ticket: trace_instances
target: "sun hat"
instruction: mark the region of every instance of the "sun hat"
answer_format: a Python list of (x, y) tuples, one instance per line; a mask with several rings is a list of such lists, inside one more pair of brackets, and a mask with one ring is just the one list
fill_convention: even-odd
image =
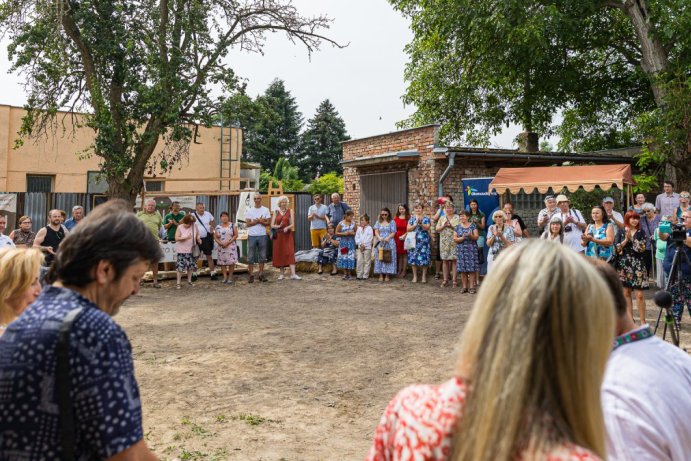
[(569, 202), (569, 199), (563, 194), (561, 194), (557, 196), (556, 199), (557, 204), (561, 203), (562, 202)]

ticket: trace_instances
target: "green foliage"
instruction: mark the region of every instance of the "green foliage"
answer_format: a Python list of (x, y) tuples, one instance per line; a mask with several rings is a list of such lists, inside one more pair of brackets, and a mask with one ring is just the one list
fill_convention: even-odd
[[(644, 2), (585, 0), (558, 2), (551, 0), (389, 0), (394, 7), (410, 18), (414, 38), (406, 48), (410, 59), (404, 74), (409, 85), (403, 101), (417, 106), (417, 112), (401, 125), (406, 126), (437, 122), (442, 124), (441, 135), (446, 143), (460, 142), (487, 145), (490, 137), (512, 122), (543, 135), (558, 134), (561, 138), (558, 149), (564, 151), (597, 150), (645, 143), (664, 157), (660, 167), (666, 163), (672, 166), (682, 184), (691, 179), (688, 157), (690, 126), (689, 70), (691, 66), (691, 11), (686, 0), (651, 0)], [(563, 121), (559, 126), (551, 126), (556, 111), (562, 111)], [(633, 20), (640, 15), (645, 21)]]
[(296, 164), (299, 168), (301, 180), (307, 181), (333, 170), (342, 175), (342, 168), (340, 164), (342, 152), (341, 142), (350, 139), (346, 130), (345, 123), (329, 100), (321, 102), (313, 118), (308, 121), (307, 127), (301, 136), (299, 150), (294, 156)]
[(546, 140), (544, 140), (539, 143), (539, 150), (542, 152), (550, 152), (554, 151), (554, 148), (550, 142)]
[[(573, 194), (566, 189), (563, 189), (559, 194), (565, 194), (569, 199), (571, 207), (577, 209), (582, 213), (585, 220), (590, 222), (590, 212), (595, 205), (601, 205), (604, 198), (610, 196), (615, 199), (615, 202), (619, 202), (620, 195), (621, 193), (619, 189), (615, 188), (606, 191), (596, 187), (592, 192), (587, 192), (581, 188)], [(615, 208), (623, 208), (625, 204), (618, 206), (620, 205), (615, 204)]]
[(264, 193), (268, 192), (268, 187), (271, 181), (274, 187), (279, 187), (279, 181), (282, 181), (284, 192), (301, 192), (305, 189), (305, 185), (299, 177), (297, 168), (290, 165), (290, 164), (285, 158), (281, 158), (276, 163), (273, 174), (265, 172), (260, 172), (260, 179), (259, 190)]
[[(0, 36), (9, 39), (8, 54), (12, 64), (11, 72), (23, 72), (28, 93), (27, 114), (20, 129), (20, 136), (39, 137), (55, 128), (57, 111), (64, 108), (88, 114), (74, 118), (77, 125), (94, 129), (95, 137), (91, 150), (101, 159), (100, 168), (109, 182), (109, 195), (133, 200), (142, 187), (144, 173), (167, 172), (187, 155), (190, 142), (195, 140), (197, 126), (213, 123), (221, 100), (212, 96), (211, 88), (220, 88), (224, 94), (233, 94), (242, 86), (225, 58), (232, 47), (261, 53), (267, 32), (280, 31), (287, 34), (289, 40), (302, 43), (310, 53), (324, 41), (336, 44), (318, 33), (329, 26), (331, 20), (323, 16), (302, 17), (289, 0), (281, 1), (248, 0), (241, 2), (214, 0), (204, 2), (176, 1), (151, 1), (73, 0), (69, 2), (10, 1), (0, 4)], [(165, 148), (155, 150), (160, 138), (164, 140)]]
[(286, 88), (282, 80), (277, 79), (272, 82), (263, 95), (258, 96), (250, 106), (245, 99), (246, 106), (238, 112), (244, 117), (245, 136), (244, 147), (245, 156), (248, 160), (260, 163), (263, 169), (269, 171), (273, 170), (278, 160), (292, 155), (297, 148), (299, 141), (299, 135), (302, 125), (302, 115), (298, 110), (296, 100)]
[(323, 175), (316, 179), (309, 185), (308, 190), (310, 193), (315, 194), (329, 195), (336, 192), (342, 194), (344, 190), (344, 186), (343, 177), (338, 175), (336, 172), (332, 172)]

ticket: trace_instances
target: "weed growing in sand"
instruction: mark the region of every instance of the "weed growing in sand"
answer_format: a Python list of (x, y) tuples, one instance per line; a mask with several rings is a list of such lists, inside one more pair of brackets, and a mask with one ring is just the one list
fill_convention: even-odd
[(251, 426), (256, 426), (260, 425), (264, 423), (277, 423), (280, 421), (270, 419), (257, 415), (246, 413), (241, 413), (236, 416), (232, 419), (243, 421)]
[(190, 427), (192, 434), (200, 438), (207, 438), (216, 434), (206, 429), (200, 425), (192, 421), (186, 416), (184, 416), (181, 421), (182, 424)]

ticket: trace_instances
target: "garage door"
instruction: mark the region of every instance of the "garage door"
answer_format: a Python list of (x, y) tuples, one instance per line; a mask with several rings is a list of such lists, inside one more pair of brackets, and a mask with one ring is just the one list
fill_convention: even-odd
[(382, 207), (388, 207), (395, 215), (397, 203), (407, 203), (407, 171), (396, 172), (372, 174), (361, 174), (360, 179), (360, 188), (361, 192), (360, 205), (360, 216), (365, 213), (369, 215), (373, 225), (379, 212)]

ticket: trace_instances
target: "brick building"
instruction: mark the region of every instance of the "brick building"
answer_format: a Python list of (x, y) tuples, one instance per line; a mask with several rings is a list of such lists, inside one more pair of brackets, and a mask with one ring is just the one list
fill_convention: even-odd
[[(382, 206), (394, 206), (398, 203), (413, 203), (419, 200), (425, 203), (428, 213), (438, 195), (451, 194), (457, 207), (463, 208), (462, 178), (493, 177), (500, 167), (543, 166), (560, 165), (567, 161), (576, 164), (633, 163), (633, 154), (637, 152), (635, 148), (601, 152), (579, 153), (528, 152), (525, 148), (516, 150), (487, 148), (447, 147), (439, 145), (439, 125), (428, 125), (379, 135), (343, 142), (344, 201), (352, 207), (357, 217), (362, 212), (374, 217)], [(544, 195), (537, 192), (502, 197), (511, 200), (515, 206), (515, 211), (522, 216), (528, 225), (535, 222), (537, 213), (542, 206)]]

